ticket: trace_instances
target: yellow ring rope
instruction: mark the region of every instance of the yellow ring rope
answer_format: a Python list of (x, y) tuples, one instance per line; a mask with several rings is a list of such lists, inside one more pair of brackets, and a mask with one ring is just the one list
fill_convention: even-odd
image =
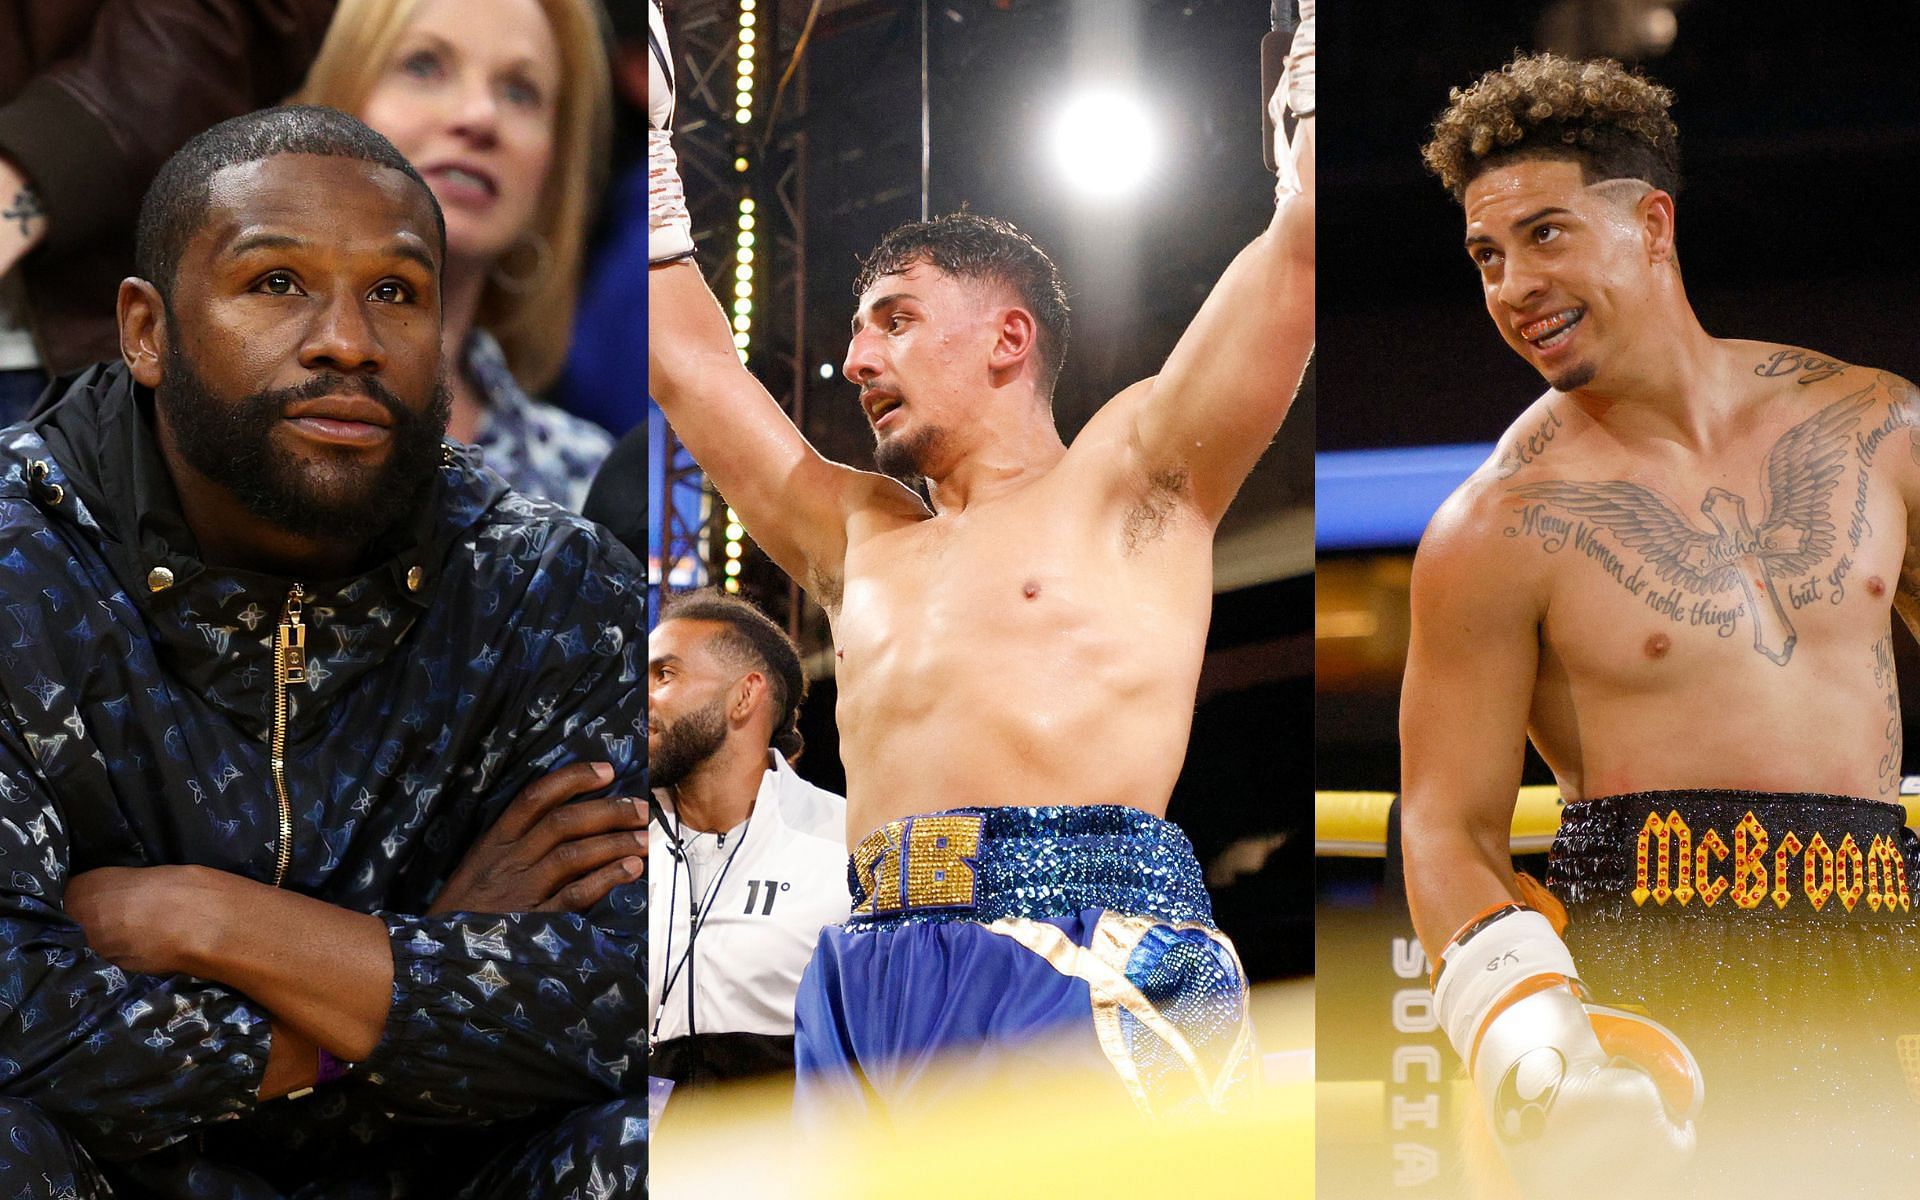
[[(1315, 853), (1321, 857), (1382, 857), (1385, 852), (1388, 812), (1395, 793), (1377, 791), (1321, 791), (1316, 793), (1315, 820)], [(1519, 789), (1511, 828), (1512, 847), (1515, 854), (1545, 853), (1549, 848), (1558, 827), (1563, 806), (1557, 787), (1532, 786)], [(1920, 797), (1904, 797), (1908, 810), (1908, 825), (1920, 830)]]

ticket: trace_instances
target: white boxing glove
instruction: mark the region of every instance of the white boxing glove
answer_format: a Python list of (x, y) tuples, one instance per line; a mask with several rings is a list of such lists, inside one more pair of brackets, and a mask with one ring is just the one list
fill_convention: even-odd
[(671, 130), (675, 99), (674, 74), (670, 49), (662, 13), (657, 0), (648, 0), (649, 36), (649, 72), (647, 94), (650, 128)]
[(1451, 1041), (1468, 1067), (1509, 1169), (1527, 1195), (1559, 1193), (1573, 1180), (1605, 1181), (1600, 1194), (1670, 1178), (1686, 1167), (1695, 1142), (1693, 1121), (1704, 1101), (1704, 1083), (1694, 1057), (1671, 1031), (1644, 1016), (1587, 1002), (1570, 955), (1545, 915), (1513, 905), (1469, 924), (1446, 948), (1435, 988), (1436, 1009)]
[(1315, 115), (1315, 20), (1316, 0), (1298, 0), (1299, 23), (1294, 32), (1281, 91), (1285, 95), (1287, 107), (1295, 117), (1305, 119)]
[(673, 70), (663, 17), (657, 4), (649, 2), (649, 68), (647, 97), (649, 114), (648, 155), (649, 181), (649, 265), (661, 265), (690, 257), (694, 250), (684, 192), (670, 138), (674, 108)]
[(1299, 121), (1313, 117), (1315, 112), (1315, 22), (1316, 0), (1298, 0), (1299, 21), (1295, 27), (1282, 76), (1268, 103), (1268, 114), (1273, 131), (1273, 158), (1277, 171), (1276, 199), (1303, 192), (1304, 185), (1290, 148), (1285, 119), (1289, 112)]

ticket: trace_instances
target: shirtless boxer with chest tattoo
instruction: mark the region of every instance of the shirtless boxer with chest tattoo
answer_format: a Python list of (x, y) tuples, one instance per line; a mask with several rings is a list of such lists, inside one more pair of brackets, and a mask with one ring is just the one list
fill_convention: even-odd
[[(1765, 1161), (1769, 1188), (1791, 1179), (1879, 1178), (1911, 1160), (1920, 1114), (1901, 1083), (1898, 1037), (1918, 1031), (1913, 841), (1899, 803), (1901, 726), (1891, 647), (1891, 614), (1920, 621), (1920, 393), (1896, 377), (1792, 347), (1709, 336), (1691, 310), (1676, 257), (1677, 142), (1667, 92), (1619, 65), (1524, 57), (1452, 97), (1425, 157), (1465, 209), (1465, 244), (1499, 333), (1550, 385), (1432, 521), (1415, 562), (1413, 633), (1402, 704), (1404, 852), (1416, 928), (1436, 965), (1440, 1019), (1471, 1071), (1511, 1168), (1536, 1189), (1598, 1163), (1597, 1188), (1636, 1186), (1651, 1175)], [(1543, 899), (1514, 880), (1507, 837), (1528, 736), (1554, 773), (1566, 805)]]

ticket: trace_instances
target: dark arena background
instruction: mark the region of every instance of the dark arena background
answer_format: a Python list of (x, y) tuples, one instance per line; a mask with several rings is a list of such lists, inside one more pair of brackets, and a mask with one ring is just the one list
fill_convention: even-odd
[[(1826, 9), (1762, 0), (1556, 0), (1552, 3), (1435, 1), (1357, 5), (1321, 16), (1321, 140), (1319, 378), (1328, 400), (1319, 413), (1315, 781), (1321, 795), (1318, 847), (1319, 1176), (1343, 1197), (1463, 1195), (1468, 1167), (1456, 1119), (1473, 1101), (1427, 1001), (1426, 967), (1407, 920), (1386, 808), (1398, 786), (1397, 702), (1408, 632), (1407, 587), (1413, 547), (1434, 506), (1484, 458), (1490, 444), (1543, 385), (1499, 340), (1462, 247), (1461, 210), (1422, 166), (1418, 152), (1449, 94), (1524, 49), (1622, 58), (1676, 92), (1684, 184), (1677, 198), (1678, 242), (1689, 293), (1710, 334), (1774, 340), (1912, 377), (1920, 370), (1920, 245), (1912, 230), (1912, 183), (1920, 157), (1920, 92), (1912, 78), (1920, 10), (1902, 3), (1855, 3)], [(1550, 774), (1530, 751), (1515, 848), (1544, 850), (1559, 817)], [(1895, 637), (1906, 721), (1911, 812), (1920, 655), (1904, 632)]]
[[(870, 467), (872, 438), (852, 386), (840, 377), (858, 261), (896, 224), (964, 208), (1012, 220), (1059, 263), (1074, 311), (1074, 332), (1055, 400), (1056, 419), (1068, 441), (1103, 402), (1128, 384), (1155, 372), (1233, 255), (1267, 224), (1274, 180), (1262, 163), (1259, 44), (1270, 19), (1265, 0), (938, 0), (929, 4), (848, 0), (670, 0), (665, 9), (681, 68), (676, 135), (703, 269), (730, 311), (749, 364), (827, 457)], [(1256, 982), (1311, 972), (1309, 811), (1312, 373), (1299, 403), (1225, 520), (1216, 549), (1216, 601), (1189, 756), (1168, 815), (1191, 835), (1214, 892), (1217, 912)], [(754, 547), (664, 432), (656, 451), (657, 579), (676, 590), (710, 578), (747, 594), (798, 633), (814, 688), (801, 724), (808, 748), (798, 770), (824, 788), (843, 788), (834, 719), (833, 657), (824, 616)], [(1063, 166), (1053, 130), (1067, 104), (1094, 81), (1132, 92), (1143, 109), (1153, 148), (1146, 173), (1128, 193), (1093, 194), (1101, 165)]]

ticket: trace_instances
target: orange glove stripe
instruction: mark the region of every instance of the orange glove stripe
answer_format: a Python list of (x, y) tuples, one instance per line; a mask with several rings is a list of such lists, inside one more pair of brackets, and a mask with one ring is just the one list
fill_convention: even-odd
[(1527, 978), (1502, 995), (1488, 1010), (1475, 1032), (1467, 1062), (1470, 1071), (1476, 1060), (1481, 1041), (1487, 1030), (1498, 1017), (1513, 1005), (1528, 997), (1555, 987), (1572, 987), (1571, 982), (1566, 976), (1555, 973), (1545, 973)]

